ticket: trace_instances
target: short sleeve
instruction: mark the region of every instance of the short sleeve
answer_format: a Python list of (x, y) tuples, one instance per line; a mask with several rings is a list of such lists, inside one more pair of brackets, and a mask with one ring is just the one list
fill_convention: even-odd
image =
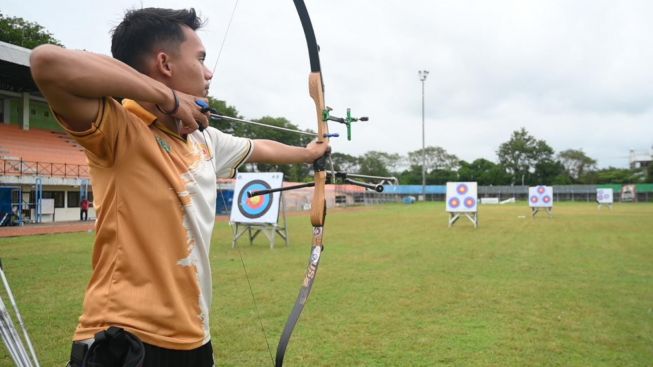
[[(224, 133), (212, 127), (208, 127), (204, 132), (210, 137), (214, 163), (215, 163), (215, 173), (218, 178), (231, 178), (235, 176), (237, 170), (251, 155), (253, 148), (253, 143), (251, 139), (238, 137)], [(196, 131), (195, 134), (203, 134)]]
[(67, 129), (65, 122), (62, 118), (55, 113), (54, 115), (59, 123), (85, 150), (90, 161), (101, 166), (111, 165), (115, 158), (116, 152), (115, 153), (116, 142), (120, 133), (120, 129), (126, 128), (127, 123), (124, 122), (129, 119), (129, 113), (113, 98), (106, 97), (99, 99), (100, 106), (98, 111), (98, 115), (92, 125), (88, 130), (80, 132)]

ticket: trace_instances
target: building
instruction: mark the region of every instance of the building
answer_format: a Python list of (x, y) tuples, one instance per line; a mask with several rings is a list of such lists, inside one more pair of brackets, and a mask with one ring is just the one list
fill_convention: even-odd
[(636, 151), (631, 149), (629, 153), (629, 164), (631, 169), (645, 169), (652, 164), (653, 158), (653, 146), (651, 146), (650, 151), (646, 152), (647, 151)]
[[(52, 116), (48, 106), (31, 77), (29, 62), (30, 50), (0, 41), (0, 225), (55, 221), (79, 220), (81, 199), (86, 197), (92, 200), (86, 157), (81, 147), (65, 133)], [(94, 218), (94, 213), (91, 208), (89, 215)]]

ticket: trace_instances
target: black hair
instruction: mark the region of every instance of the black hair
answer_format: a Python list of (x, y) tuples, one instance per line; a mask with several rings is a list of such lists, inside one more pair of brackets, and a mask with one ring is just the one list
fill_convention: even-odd
[(111, 50), (113, 57), (127, 64), (142, 73), (146, 73), (146, 57), (160, 47), (167, 48), (171, 51), (179, 46), (185, 39), (182, 29), (183, 24), (195, 31), (202, 26), (202, 21), (196, 14), (194, 8), (177, 10), (160, 8), (140, 8), (142, 9), (129, 10), (120, 24), (113, 29)]

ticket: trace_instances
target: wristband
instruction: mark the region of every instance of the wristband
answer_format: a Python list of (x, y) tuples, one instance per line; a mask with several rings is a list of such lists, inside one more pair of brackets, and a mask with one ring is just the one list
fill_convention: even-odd
[(174, 89), (169, 89), (171, 90), (175, 103), (175, 104), (174, 108), (170, 111), (165, 111), (157, 104), (156, 103), (156, 108), (162, 113), (166, 115), (171, 115), (175, 114), (178, 110), (180, 104), (179, 99)]

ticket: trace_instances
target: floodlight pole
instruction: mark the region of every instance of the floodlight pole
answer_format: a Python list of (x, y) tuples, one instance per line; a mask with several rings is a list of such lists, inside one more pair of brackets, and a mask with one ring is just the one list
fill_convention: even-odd
[(426, 202), (425, 183), (426, 182), (425, 177), (426, 173), (425, 168), (426, 159), (425, 144), (425, 126), (424, 119), (425, 121), (424, 94), (424, 89), (425, 81), (430, 71), (424, 70), (419, 70), (418, 74), (422, 85), (422, 196)]

